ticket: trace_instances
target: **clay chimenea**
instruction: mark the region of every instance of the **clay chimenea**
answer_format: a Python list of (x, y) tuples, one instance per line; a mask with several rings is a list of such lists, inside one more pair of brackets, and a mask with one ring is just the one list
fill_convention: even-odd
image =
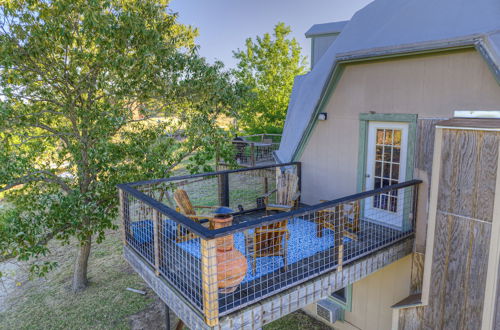
[[(233, 235), (227, 235), (227, 236), (216, 238), (217, 270), (218, 287), (220, 293), (230, 293), (235, 291), (245, 276), (247, 271), (247, 261), (243, 254), (234, 247), (234, 239)], [(226, 207), (220, 207), (214, 211), (215, 215), (213, 219), (211, 219), (213, 230), (233, 225), (232, 224), (233, 218), (232, 213), (235, 212), (231, 209)]]

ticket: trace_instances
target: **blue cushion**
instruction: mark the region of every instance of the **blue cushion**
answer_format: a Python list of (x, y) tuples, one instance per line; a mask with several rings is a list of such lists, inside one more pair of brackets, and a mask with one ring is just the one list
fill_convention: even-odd
[(177, 225), (174, 221), (167, 219), (165, 221), (164, 219), (163, 230), (163, 234), (165, 238), (174, 239), (175, 239), (177, 232)]
[(151, 220), (144, 220), (142, 221), (132, 222), (131, 227), (134, 239), (139, 243), (141, 244), (148, 243), (152, 242), (153, 238), (153, 224)]

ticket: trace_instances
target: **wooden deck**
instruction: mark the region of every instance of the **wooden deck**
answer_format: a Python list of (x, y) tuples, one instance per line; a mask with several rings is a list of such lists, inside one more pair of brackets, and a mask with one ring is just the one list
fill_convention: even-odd
[[(337, 265), (334, 246), (313, 255), (288, 264), (286, 270), (281, 268), (247, 282), (240, 284), (236, 292), (229, 295), (219, 295), (219, 315), (223, 317), (232, 313), (237, 313), (249, 306), (266, 298), (275, 296), (285, 291), (317, 279), (320, 275), (331, 273)], [(361, 219), (361, 228), (358, 234), (358, 240), (348, 240), (344, 242), (344, 268), (364, 258), (371, 258), (374, 254), (387, 249), (391, 250), (393, 245), (397, 245), (411, 234), (384, 227)], [(165, 278), (173, 283), (185, 283), (182, 287), (176, 289), (178, 296), (188, 297), (197, 313), (201, 313), (203, 306), (201, 291), (201, 268), (200, 259), (188, 253), (176, 244), (172, 242), (165, 247), (170, 253), (182, 254), (184, 262), (172, 264), (167, 261), (162, 262), (160, 268), (161, 273)], [(151, 272), (154, 256), (144, 251), (153, 251), (152, 247), (141, 245), (139, 253), (146, 257), (144, 261), (138, 254), (133, 252), (133, 248), (127, 248), (126, 257), (140, 275), (145, 278), (144, 272)], [(239, 223), (261, 217), (265, 215), (264, 211), (259, 211), (236, 216), (234, 222)], [(141, 270), (134, 265), (140, 263), (149, 263), (148, 267)], [(376, 267), (373, 271), (380, 268)]]

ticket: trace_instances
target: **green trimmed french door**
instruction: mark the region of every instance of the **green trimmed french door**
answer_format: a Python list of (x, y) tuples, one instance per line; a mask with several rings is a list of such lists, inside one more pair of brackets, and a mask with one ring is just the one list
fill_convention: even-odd
[[(366, 149), (366, 166), (365, 183), (366, 191), (400, 183), (405, 181), (407, 168), (408, 138), (409, 124), (405, 122), (386, 122), (370, 121), (368, 124)], [(390, 227), (401, 229), (404, 224), (404, 189), (392, 191), (371, 197), (364, 202), (364, 217)]]

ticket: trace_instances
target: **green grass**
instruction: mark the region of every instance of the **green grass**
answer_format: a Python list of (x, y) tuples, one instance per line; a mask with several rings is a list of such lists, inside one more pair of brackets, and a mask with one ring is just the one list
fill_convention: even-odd
[(128, 266), (121, 255), (122, 247), (119, 232), (111, 232), (106, 241), (98, 245), (94, 245), (89, 266), (89, 274), (90, 284), (87, 290), (78, 294), (74, 294), (68, 289), (71, 281), (72, 268), (75, 255), (73, 247), (56, 247), (52, 255), (61, 265), (45, 279), (39, 279), (25, 283), (11, 296), (8, 302), (10, 307), (0, 315), (0, 329), (125, 329), (129, 328), (127, 317), (145, 309), (153, 302), (154, 296), (149, 290), (148, 295), (144, 296), (124, 290), (129, 287), (145, 290), (147, 286)]
[[(55, 243), (51, 244), (52, 253), (49, 260), (57, 260), (60, 266), (45, 279), (38, 279), (24, 283), (8, 298), (8, 309), (0, 313), (0, 329), (130, 329), (129, 316), (148, 309), (155, 302), (155, 296), (138, 275), (133, 272), (122, 256), (121, 231), (110, 231), (102, 244), (94, 244), (90, 259), (89, 270), (90, 285), (85, 291), (75, 294), (70, 291), (71, 278), (75, 256), (75, 246), (60, 246)], [(266, 326), (265, 330), (328, 329), (326, 326), (302, 312), (296, 312)], [(241, 176), (237, 181), (231, 183), (233, 198), (253, 200), (261, 195), (261, 178)], [(217, 203), (217, 186), (210, 180), (197, 185), (190, 191), (192, 200), (198, 203), (208, 205)], [(145, 296), (124, 290), (128, 287), (144, 290), (149, 293)], [(274, 182), (270, 182), (270, 190), (274, 188)]]
[[(74, 295), (69, 289), (75, 252), (73, 247), (67, 247), (53, 246), (53, 252), (52, 257), (60, 263), (59, 267), (45, 279), (38, 279), (25, 283), (15, 291), (8, 301), (10, 307), (0, 315), (0, 329), (130, 329), (128, 317), (146, 309), (153, 304), (155, 295), (138, 276), (129, 267), (122, 256), (121, 232), (112, 230), (103, 244), (95, 244), (92, 251), (89, 268), (90, 285), (86, 291)], [(263, 329), (270, 330), (330, 329), (325, 325), (301, 312), (296, 312), (268, 325)], [(124, 290), (128, 287), (144, 290), (149, 293), (145, 296)]]

